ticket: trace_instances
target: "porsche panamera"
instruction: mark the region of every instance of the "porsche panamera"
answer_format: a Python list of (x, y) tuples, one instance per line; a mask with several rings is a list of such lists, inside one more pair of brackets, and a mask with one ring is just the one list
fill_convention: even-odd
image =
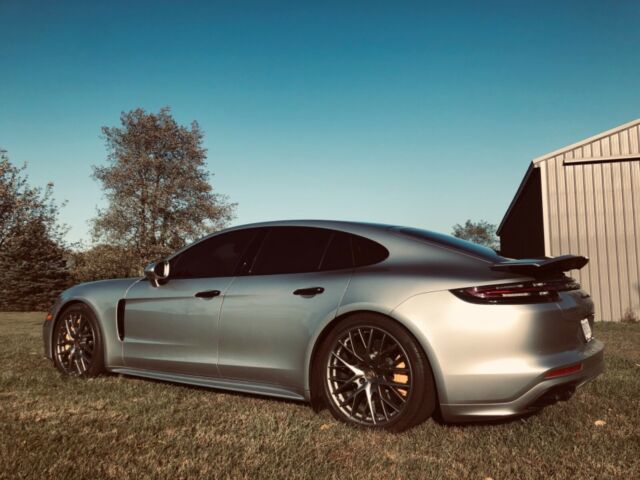
[(309, 402), (315, 410), (325, 406), (337, 419), (356, 425), (401, 432), (438, 413), (444, 421), (472, 421), (523, 415), (572, 396), (576, 389), (603, 372), (603, 344), (592, 336), (593, 304), (588, 294), (566, 272), (584, 267), (588, 259), (577, 256), (522, 260), (506, 259), (490, 249), (449, 236), (418, 229), (386, 225), (330, 221), (280, 221), (240, 226), (214, 233), (149, 266), (141, 278), (105, 280), (77, 285), (60, 294), (42, 327), (46, 355), (64, 375), (87, 377), (109, 372)]

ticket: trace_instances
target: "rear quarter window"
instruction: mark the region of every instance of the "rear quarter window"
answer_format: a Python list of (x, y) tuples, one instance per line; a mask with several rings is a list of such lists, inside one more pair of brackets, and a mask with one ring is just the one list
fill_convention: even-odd
[(389, 252), (385, 247), (378, 243), (366, 238), (354, 235), (352, 235), (352, 242), (355, 265), (358, 267), (379, 263), (385, 260), (389, 256)]

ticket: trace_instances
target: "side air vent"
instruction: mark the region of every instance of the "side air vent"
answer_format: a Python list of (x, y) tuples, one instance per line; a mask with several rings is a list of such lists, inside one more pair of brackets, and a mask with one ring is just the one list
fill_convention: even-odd
[(118, 337), (122, 342), (124, 339), (125, 333), (124, 329), (125, 325), (124, 326), (125, 304), (126, 300), (122, 299), (118, 301), (117, 308), (117, 329)]

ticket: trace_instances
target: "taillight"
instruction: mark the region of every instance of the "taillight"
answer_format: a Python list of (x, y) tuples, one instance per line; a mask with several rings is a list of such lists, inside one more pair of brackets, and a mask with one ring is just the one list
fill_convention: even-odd
[(559, 279), (503, 284), (474, 287), (452, 290), (455, 295), (466, 301), (474, 303), (503, 304), (513, 304), (554, 302), (559, 299), (559, 292), (564, 291), (580, 289), (580, 285), (574, 279), (567, 277)]

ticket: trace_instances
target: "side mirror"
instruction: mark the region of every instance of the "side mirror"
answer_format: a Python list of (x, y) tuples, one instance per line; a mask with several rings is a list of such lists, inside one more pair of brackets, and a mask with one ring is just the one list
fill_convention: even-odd
[(165, 260), (162, 260), (157, 262), (153, 262), (147, 265), (144, 270), (145, 277), (147, 278), (153, 287), (158, 287), (163, 281), (168, 279), (169, 275), (169, 268), (170, 270), (169, 262)]

